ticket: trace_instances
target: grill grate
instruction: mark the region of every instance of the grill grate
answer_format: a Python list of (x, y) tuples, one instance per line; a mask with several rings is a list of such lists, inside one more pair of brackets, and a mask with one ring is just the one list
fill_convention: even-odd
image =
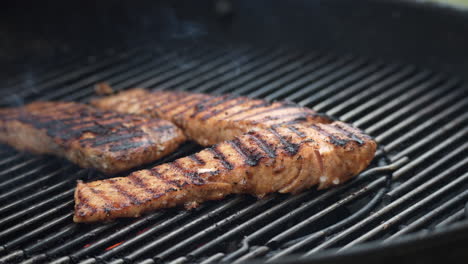
[[(325, 191), (312, 190), (295, 196), (275, 194), (261, 200), (245, 196), (232, 196), (222, 201), (208, 202), (191, 211), (173, 209), (152, 213), (137, 219), (124, 219), (109, 223), (76, 225), (72, 221), (73, 195), (76, 179), (95, 180), (105, 177), (92, 171), (80, 169), (58, 158), (18, 153), (5, 146), (0, 149), (0, 260), (4, 262), (36, 263), (41, 262), (66, 263), (74, 262), (91, 263), (101, 262), (122, 263), (135, 261), (183, 263), (187, 262), (214, 263), (225, 261), (236, 263), (255, 258), (271, 261), (292, 254), (308, 256), (330, 248), (345, 249), (367, 241), (390, 241), (398, 237), (419, 231), (443, 228), (466, 218), (465, 205), (468, 201), (467, 147), (467, 100), (462, 96), (467, 87), (459, 80), (414, 67), (373, 61), (364, 58), (272, 48), (261, 49), (248, 46), (232, 46), (219, 48), (219, 43), (187, 45), (183, 43), (168, 47), (143, 46), (130, 50), (121, 50), (95, 60), (69, 58), (59, 68), (45, 72), (25, 86), (25, 81), (17, 78), (7, 82), (3, 104), (8, 105), (37, 100), (72, 100), (86, 102), (92, 96), (95, 82), (105, 81), (118, 90), (139, 86), (154, 89), (174, 89), (219, 94), (227, 92), (255, 97), (290, 100), (354, 124), (374, 136), (381, 147), (371, 168), (345, 185)], [(160, 163), (198, 151), (201, 147), (188, 142)]]

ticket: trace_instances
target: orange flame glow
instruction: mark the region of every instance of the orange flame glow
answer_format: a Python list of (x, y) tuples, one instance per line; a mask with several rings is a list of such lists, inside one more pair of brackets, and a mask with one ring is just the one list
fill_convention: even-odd
[(115, 244), (105, 249), (105, 251), (111, 250), (112, 249), (122, 244), (124, 241), (122, 241), (120, 242)]

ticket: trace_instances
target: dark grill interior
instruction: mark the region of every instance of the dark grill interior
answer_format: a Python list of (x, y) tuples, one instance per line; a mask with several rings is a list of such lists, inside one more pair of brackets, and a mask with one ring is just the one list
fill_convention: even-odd
[[(60, 66), (42, 70), (37, 78), (26, 79), (22, 76), (5, 82), (9, 88), (2, 91), (3, 105), (15, 105), (36, 100), (70, 100), (86, 102), (94, 95), (94, 85), (103, 80), (118, 90), (139, 86), (154, 89), (174, 89), (218, 94), (232, 93), (273, 100), (282, 99), (293, 101), (353, 124), (375, 137), (380, 147), (373, 165), (352, 181), (337, 188), (321, 191), (312, 190), (295, 196), (275, 194), (261, 200), (246, 196), (233, 196), (221, 201), (204, 203), (199, 208), (189, 211), (175, 209), (156, 212), (137, 219), (122, 219), (110, 223), (74, 224), (72, 220), (74, 187), (77, 179), (88, 181), (105, 177), (93, 171), (80, 169), (58, 158), (18, 153), (5, 146), (1, 147), (0, 166), (0, 260), (5, 263), (15, 262), (30, 263), (46, 262), (61, 263), (79, 262), (88, 263), (104, 262), (123, 263), (131, 261), (185, 263), (194, 261), (198, 263), (239, 262), (251, 259), (273, 260), (293, 254), (308, 256), (333, 248), (345, 249), (368, 241), (389, 242), (407, 234), (440, 229), (466, 218), (465, 204), (468, 200), (467, 147), (466, 136), (468, 122), (466, 88), (462, 81), (433, 71), (395, 63), (387, 63), (354, 56), (315, 52), (302, 52), (297, 49), (225, 45), (212, 41), (194, 44), (175, 43), (170, 46), (151, 44), (128, 50), (116, 49), (98, 57), (65, 59)], [(158, 163), (174, 159), (197, 151), (201, 147), (188, 142), (175, 153)]]

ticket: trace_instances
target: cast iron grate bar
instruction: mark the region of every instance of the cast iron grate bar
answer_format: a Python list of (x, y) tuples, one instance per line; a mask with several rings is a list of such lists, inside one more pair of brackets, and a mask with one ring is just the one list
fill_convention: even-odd
[[(148, 72), (155, 68), (160, 69), (162, 64), (167, 64), (169, 61), (177, 56), (177, 53), (171, 52), (156, 58), (150, 57), (150, 61), (142, 64), (136, 63), (135, 67), (131, 68), (124, 73), (112, 76), (105, 79), (99, 80), (105, 82), (109, 84), (116, 90), (118, 90), (121, 84), (125, 84), (125, 82), (132, 81), (134, 76), (142, 73), (143, 72)], [(61, 98), (61, 100), (80, 101), (88, 99), (94, 92), (94, 87), (89, 85), (85, 86), (81, 89), (75, 89), (71, 90), (67, 96)]]
[(52, 92), (56, 89), (62, 89), (68, 84), (73, 81), (77, 81), (84, 76), (90, 75), (107, 67), (111, 67), (124, 60), (132, 57), (138, 55), (139, 49), (137, 48), (130, 51), (118, 54), (117, 56), (112, 56), (96, 63), (91, 64), (77, 69), (69, 72), (51, 80), (41, 84), (33, 89), (19, 89), (19, 92), (13, 94), (5, 99), (10, 99), (9, 104), (16, 104), (19, 97), (23, 101), (27, 102), (36, 97), (42, 93)]
[[(234, 69), (206, 83), (201, 85), (198, 87), (194, 87), (192, 91), (194, 92), (205, 93), (209, 92), (215, 94), (219, 94), (223, 92), (218, 88), (225, 87), (231, 84), (244, 76), (257, 68), (261, 68), (269, 64), (276, 59), (284, 55), (287, 51), (274, 49), (273, 50), (267, 49), (265, 54), (259, 58), (256, 58), (253, 60), (241, 65), (240, 64)], [(235, 61), (234, 64), (237, 64)]]

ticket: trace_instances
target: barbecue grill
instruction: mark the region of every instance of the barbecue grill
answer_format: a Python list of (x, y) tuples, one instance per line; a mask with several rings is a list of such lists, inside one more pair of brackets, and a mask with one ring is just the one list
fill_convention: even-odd
[[(468, 113), (467, 86), (464, 80), (468, 75), (466, 57), (468, 16), (461, 11), (404, 2), (361, 2), (332, 1), (252, 2), (207, 1), (197, 4), (177, 3), (114, 4), (94, 6), (86, 2), (79, 10), (93, 10), (82, 27), (88, 31), (82, 39), (70, 38), (66, 28), (78, 29), (81, 17), (65, 19), (72, 11), (58, 2), (52, 11), (40, 6), (37, 12), (11, 6), (10, 20), (42, 17), (34, 28), (40, 33), (44, 26), (51, 26), (47, 41), (33, 59), (29, 56), (38, 49), (24, 44), (15, 47), (14, 42), (25, 40), (13, 34), (5, 50), (15, 50), (7, 58), (9, 68), (1, 76), (1, 106), (13, 106), (37, 100), (61, 100), (87, 102), (95, 95), (94, 84), (105, 81), (117, 91), (137, 87), (221, 94), (230, 93), (274, 100), (289, 100), (357, 126), (373, 136), (379, 145), (375, 160), (368, 169), (347, 183), (328, 190), (310, 190), (297, 195), (272, 194), (263, 199), (236, 195), (220, 201), (207, 202), (192, 210), (170, 209), (147, 214), (137, 219), (120, 219), (108, 223), (76, 224), (72, 222), (74, 188), (77, 180), (91, 181), (107, 177), (92, 170), (81, 169), (60, 158), (19, 153), (6, 146), (0, 146), (0, 263), (7, 263), (272, 263), (351, 263), (358, 258), (360, 262), (369, 263), (411, 259), (425, 263), (438, 260), (457, 261), (468, 259), (465, 246), (468, 241), (468, 176), (467, 139)], [(168, 157), (148, 166), (166, 162), (199, 151), (201, 147), (190, 141)], [(142, 15), (144, 21), (122, 21), (122, 13), (114, 10), (126, 10), (126, 18)], [(118, 34), (120, 24), (135, 31)], [(352, 7), (355, 12), (346, 15), (342, 12)], [(58, 10), (66, 15), (48, 16)], [(148, 36), (155, 28), (160, 35)], [(50, 22), (65, 21), (60, 26)], [(13, 29), (22, 27), (11, 23)], [(25, 36), (38, 38), (34, 33)]]

